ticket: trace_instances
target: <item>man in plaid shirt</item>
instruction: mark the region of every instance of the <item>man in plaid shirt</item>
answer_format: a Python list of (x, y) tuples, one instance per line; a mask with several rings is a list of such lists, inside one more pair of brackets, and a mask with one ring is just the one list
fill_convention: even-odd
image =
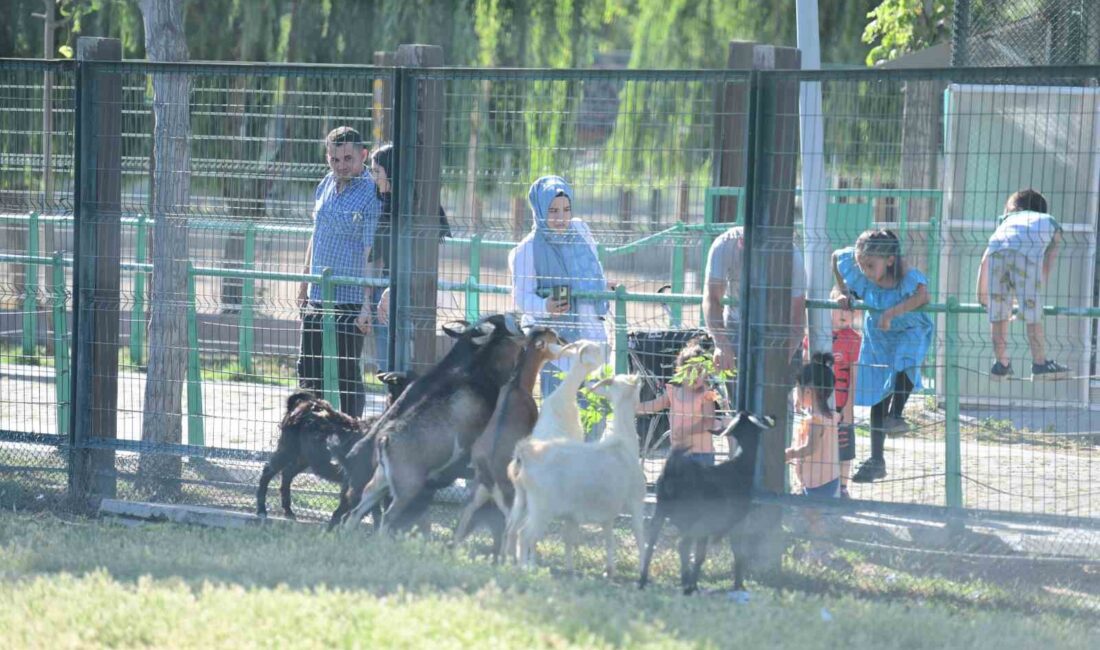
[[(353, 128), (342, 126), (331, 131), (325, 139), (326, 158), (331, 171), (316, 187), (313, 211), (314, 228), (307, 251), (304, 273), (320, 275), (325, 268), (330, 268), (334, 277), (370, 278), (369, 257), (381, 209), (374, 180), (365, 164), (368, 154), (360, 134)], [(358, 363), (365, 335), (371, 331), (371, 286), (334, 285), (334, 294), (340, 402), (341, 411), (353, 417), (361, 417), (365, 401), (365, 391)], [(322, 304), (321, 285), (316, 283), (301, 282), (298, 298), (303, 322), (298, 372), (300, 387), (318, 392), (323, 389)]]

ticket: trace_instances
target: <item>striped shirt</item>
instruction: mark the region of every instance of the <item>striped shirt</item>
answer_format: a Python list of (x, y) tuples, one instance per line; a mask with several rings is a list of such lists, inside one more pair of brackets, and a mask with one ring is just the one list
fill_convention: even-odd
[[(310, 274), (320, 274), (324, 268), (331, 268), (334, 276), (367, 278), (366, 256), (372, 246), (381, 210), (381, 202), (378, 198), (375, 184), (369, 170), (365, 169), (362, 175), (347, 182), (342, 189), (338, 190), (335, 175), (330, 172), (316, 187), (313, 214), (314, 225)], [(334, 290), (335, 304), (363, 304), (364, 287), (352, 285), (335, 285)], [(313, 282), (308, 295), (312, 302), (321, 302), (321, 284)]]

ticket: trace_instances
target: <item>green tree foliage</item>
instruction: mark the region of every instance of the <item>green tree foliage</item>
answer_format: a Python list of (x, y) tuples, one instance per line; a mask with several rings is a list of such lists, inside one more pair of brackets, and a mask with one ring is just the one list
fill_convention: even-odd
[(863, 42), (874, 45), (866, 56), (866, 64), (872, 65), (899, 57), (904, 54), (925, 48), (947, 40), (950, 36), (954, 0), (884, 0), (868, 14), (869, 21), (863, 33)]

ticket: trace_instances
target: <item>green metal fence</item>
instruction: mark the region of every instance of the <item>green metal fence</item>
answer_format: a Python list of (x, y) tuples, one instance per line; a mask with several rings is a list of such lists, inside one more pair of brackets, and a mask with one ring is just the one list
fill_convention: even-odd
[[(640, 355), (629, 347), (639, 333), (686, 330), (704, 321), (700, 304), (709, 245), (731, 223), (745, 226), (753, 265), (768, 266), (790, 251), (791, 240), (836, 250), (873, 225), (898, 229), (906, 257), (927, 276), (937, 330), (925, 361), (926, 389), (910, 401), (915, 434), (889, 443), (899, 460), (888, 481), (856, 489), (865, 501), (1096, 518), (1094, 424), (1085, 411), (1066, 412), (1068, 398), (1089, 397), (1096, 301), (1089, 289), (1069, 289), (1069, 276), (1095, 267), (1095, 210), (1071, 173), (1100, 149), (1088, 136), (1091, 68), (1039, 71), (840, 71), (824, 73), (721, 71), (533, 71), (205, 65), (162, 66), (125, 62), (84, 66), (80, 83), (121, 81), (121, 200), (117, 213), (85, 201), (74, 206), (71, 174), (102, 171), (86, 150), (95, 140), (55, 147), (57, 184), (45, 200), (32, 180), (44, 162), (34, 121), (42, 91), (25, 92), (19, 118), (0, 118), (0, 227), (5, 232), (0, 315), (17, 319), (2, 335), (16, 346), (2, 361), (23, 386), (38, 380), (20, 359), (48, 355), (55, 370), (41, 372), (53, 394), (40, 396), (54, 415), (0, 423), (4, 441), (45, 440), (60, 450), (119, 452), (105, 472), (121, 479), (122, 492), (137, 495), (132, 453), (224, 460), (248, 478), (216, 478), (186, 464), (178, 481), (195, 501), (248, 507), (256, 460), (266, 458), (293, 375), (280, 374), (296, 353), (297, 308), (291, 290), (299, 281), (319, 282), (326, 296), (324, 394), (338, 404), (332, 287), (347, 284), (385, 287), (386, 278), (366, 280), (300, 273), (315, 184), (325, 171), (317, 143), (329, 127), (350, 122), (394, 140), (399, 153), (397, 256), (418, 261), (436, 236), (411, 227), (436, 210), (419, 197), (435, 186), (455, 232), (438, 247), (436, 267), (394, 267), (399, 306), (389, 340), (409, 348), (418, 335), (435, 343), (438, 322), (514, 308), (507, 255), (530, 228), (524, 196), (530, 180), (544, 173), (563, 172), (575, 185), (578, 211), (590, 225), (613, 290), (577, 295), (610, 301), (607, 323), (616, 371), (633, 369)], [(1053, 356), (1076, 356), (1072, 381), (1046, 386), (1019, 381), (992, 388), (983, 373), (989, 346), (973, 290), (973, 258), (993, 230), (1005, 183), (1016, 183), (1026, 166), (1068, 215), (1066, 255), (1045, 303)], [(180, 380), (184, 438), (159, 444), (142, 439), (149, 317), (156, 302), (152, 279), (158, 221), (183, 217), (191, 239), (174, 256), (188, 268), (183, 303), (186, 361)], [(108, 217), (118, 224), (119, 315), (116, 436), (98, 435), (79, 422), (95, 409), (76, 397), (89, 386), (70, 380), (88, 359), (66, 353), (85, 344), (91, 315), (112, 313), (74, 276), (105, 266), (80, 227)], [(185, 74), (192, 83), (192, 198), (164, 216), (151, 211), (151, 79), (160, 74)], [(806, 81), (822, 84), (826, 188), (802, 189), (793, 98)], [(773, 355), (797, 331), (770, 311), (790, 280), (766, 278), (751, 289), (770, 291), (744, 303), (750, 357)], [(36, 86), (46, 68), (63, 77), (55, 106), (72, 141), (75, 123), (93, 118), (75, 100), (75, 64), (0, 64), (0, 88)], [(786, 385), (767, 367), (743, 367), (745, 381), (789, 414)], [(1004, 425), (994, 409), (1027, 401), (1034, 426)], [(1019, 147), (1006, 115), (1046, 136)], [(208, 371), (225, 356), (245, 381), (224, 381)], [(419, 138), (418, 125), (436, 118), (440, 141), (430, 147)], [(377, 84), (390, 85), (397, 105), (373, 109)], [(824, 219), (808, 219), (803, 204), (824, 194)], [(331, 491), (314, 485), (308, 502), (323, 511)], [(397, 355), (404, 366), (423, 370), (420, 349)], [(813, 286), (810, 312), (833, 310)], [(866, 414), (857, 411), (860, 448), (866, 447)], [(730, 159), (761, 174), (736, 178)], [(973, 88), (1001, 88), (993, 100)], [(1027, 97), (1005, 85), (1027, 82)], [(735, 143), (730, 131), (756, 131)], [(647, 466), (654, 479), (662, 451)], [(1044, 171), (1048, 160), (1063, 166), (1058, 173)], [(1054, 82), (1073, 93), (1042, 90)], [(1063, 131), (1048, 126), (1068, 114)], [(74, 294), (81, 302), (70, 325)], [(112, 373), (93, 368), (96, 381)]]

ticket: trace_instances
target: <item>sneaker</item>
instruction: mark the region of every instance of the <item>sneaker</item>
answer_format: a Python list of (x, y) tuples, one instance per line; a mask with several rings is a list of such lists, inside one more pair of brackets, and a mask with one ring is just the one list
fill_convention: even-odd
[(1032, 364), (1032, 371), (1033, 379), (1037, 380), (1058, 379), (1069, 373), (1069, 367), (1049, 359), (1043, 364)]
[(852, 482), (861, 483), (869, 483), (875, 480), (885, 478), (887, 474), (884, 459), (877, 459), (872, 457), (863, 462), (851, 479)]
[(1002, 363), (998, 360), (992, 367), (990, 371), (990, 375), (992, 379), (1000, 381), (1009, 378), (1013, 376), (1014, 372), (1010, 363), (1006, 365)]
[(844, 486), (840, 487), (839, 497), (842, 499), (851, 499), (851, 497), (848, 488)]
[(886, 435), (891, 436), (900, 436), (909, 433), (911, 429), (910, 425), (902, 418), (891, 415), (886, 415), (883, 420), (883, 430)]

